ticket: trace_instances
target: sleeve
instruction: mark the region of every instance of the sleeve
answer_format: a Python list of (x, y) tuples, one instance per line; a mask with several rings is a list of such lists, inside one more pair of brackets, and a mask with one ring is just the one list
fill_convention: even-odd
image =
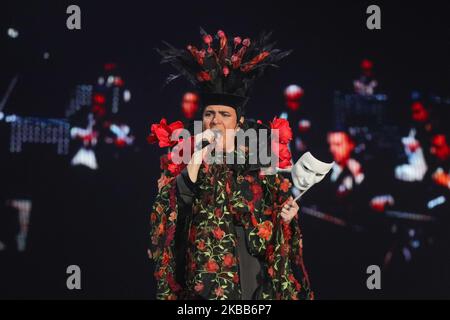
[(269, 218), (272, 225), (271, 235), (265, 247), (265, 255), (264, 259), (267, 265), (269, 278), (264, 285), (260, 299), (289, 299), (298, 300), (313, 299), (314, 295), (310, 288), (309, 280), (303, 259), (302, 236), (297, 216), (288, 224), (283, 222), (279, 214), (284, 204), (291, 195), (291, 182), (280, 174), (275, 175), (267, 176), (261, 181), (264, 187), (263, 208), (259, 214)]
[[(179, 270), (177, 270), (178, 256), (184, 256), (179, 254), (179, 243), (177, 233), (181, 232), (179, 225), (180, 216), (179, 218), (180, 206), (179, 201), (183, 196), (179, 196), (177, 191), (179, 178), (181, 174), (176, 177), (163, 174), (162, 178), (164, 182), (159, 191), (152, 207), (150, 218), (151, 222), (150, 233), (151, 242), (150, 246), (149, 255), (154, 264), (154, 275), (156, 282), (156, 298), (164, 300), (175, 300), (179, 298), (182, 293), (182, 287), (178, 279)], [(187, 193), (187, 190), (182, 191)]]

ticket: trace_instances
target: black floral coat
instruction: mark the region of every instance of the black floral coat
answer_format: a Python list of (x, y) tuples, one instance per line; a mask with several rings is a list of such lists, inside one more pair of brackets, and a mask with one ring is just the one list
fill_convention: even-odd
[[(282, 207), (290, 194), (291, 181), (279, 174), (265, 175), (244, 165), (211, 164), (203, 163), (199, 172), (197, 181), (194, 185), (188, 178), (186, 169), (177, 175), (164, 171), (159, 181), (159, 191), (151, 211), (151, 243), (149, 255), (154, 262), (158, 299), (188, 299), (192, 298), (215, 299), (241, 299), (242, 295), (240, 281), (239, 257), (237, 247), (236, 226), (240, 226), (244, 229), (248, 252), (260, 261), (262, 278), (254, 298), (259, 299), (313, 299), (313, 295), (303, 261), (301, 232), (296, 217), (288, 225), (282, 221), (279, 215)], [(191, 194), (187, 194), (179, 187), (187, 183)]]

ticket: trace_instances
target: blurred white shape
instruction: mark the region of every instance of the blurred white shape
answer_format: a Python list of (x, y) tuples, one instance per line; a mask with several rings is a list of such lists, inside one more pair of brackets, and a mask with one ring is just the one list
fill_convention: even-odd
[(4, 113), (0, 111), (0, 121), (3, 120), (4, 116)]
[(74, 166), (81, 165), (83, 165), (93, 170), (99, 169), (98, 168), (98, 166), (96, 158), (94, 151), (89, 149), (83, 148), (81, 148), (76, 154), (70, 163)]
[(105, 83), (105, 79), (103, 77), (99, 77), (98, 79), (98, 83), (99, 85), (103, 85)]
[(282, 112), (279, 117), (279, 118), (284, 119), (286, 119), (287, 121), (288, 117), (288, 113), (286, 112)]
[(13, 38), (17, 38), (19, 35), (19, 34), (18, 30), (17, 30), (13, 28), (8, 28), (7, 33), (9, 37)]
[(125, 102), (126, 102), (130, 101), (131, 97), (131, 94), (129, 90), (124, 90), (123, 94), (123, 98)]
[(45, 52), (43, 56), (43, 57), (45, 60), (49, 59), (50, 55), (48, 52)]
[(440, 196), (436, 198), (431, 200), (427, 203), (427, 207), (430, 209), (432, 209), (437, 206), (445, 203), (446, 202), (446, 198), (444, 196)]
[(7, 117), (6, 115), (5, 121), (8, 122), (14, 122), (18, 120), (18, 117), (15, 115), (8, 115)]
[(107, 85), (110, 86), (114, 83), (114, 81), (115, 77), (111, 75), (112, 76), (108, 76), (107, 81)]
[(411, 129), (408, 136), (402, 138), (402, 144), (403, 142), (405, 152), (408, 159), (408, 164), (404, 164), (400, 165), (395, 168), (395, 177), (399, 180), (409, 182), (418, 181), (422, 181), (423, 178), (428, 168), (426, 164), (422, 149), (419, 142), (415, 138), (416, 133), (415, 129)]

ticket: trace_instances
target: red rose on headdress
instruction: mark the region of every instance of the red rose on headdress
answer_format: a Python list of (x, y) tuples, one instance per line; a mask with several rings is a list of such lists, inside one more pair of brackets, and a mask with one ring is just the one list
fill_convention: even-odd
[(225, 36), (225, 35), (224, 31), (220, 30), (217, 32), (217, 36), (220, 38), (226, 37)]
[(240, 37), (235, 37), (234, 39), (234, 43), (235, 47), (240, 44), (241, 44), (242, 40)]
[(229, 68), (226, 66), (224, 66), (222, 71), (223, 71), (224, 76), (227, 77), (229, 73)]
[(212, 43), (213, 39), (212, 36), (208, 34), (209, 35), (205, 35), (203, 36), (203, 40), (208, 46)]
[(159, 145), (162, 149), (162, 147), (171, 147), (177, 143), (178, 139), (171, 139), (172, 135), (177, 136), (181, 131), (184, 127), (181, 121), (177, 121), (167, 125), (167, 121), (164, 117), (159, 124), (152, 124), (151, 129), (151, 134), (147, 138), (148, 143), (155, 143), (159, 141)]
[(205, 81), (210, 81), (211, 79), (211, 77), (209, 73), (205, 71), (202, 71), (197, 74), (197, 78), (200, 82)]
[(246, 47), (249, 47), (251, 43), (250, 39), (248, 38), (247, 38), (243, 40), (242, 45)]

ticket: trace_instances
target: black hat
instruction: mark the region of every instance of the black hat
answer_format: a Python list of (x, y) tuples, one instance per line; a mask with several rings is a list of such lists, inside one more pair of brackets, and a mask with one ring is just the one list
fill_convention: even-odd
[(170, 63), (180, 74), (171, 75), (166, 79), (166, 84), (181, 76), (185, 77), (199, 92), (203, 106), (218, 104), (230, 106), (236, 109), (238, 118), (245, 113), (245, 106), (248, 101), (250, 92), (256, 79), (262, 76), (266, 67), (271, 66), (278, 67), (275, 63), (289, 55), (291, 51), (282, 51), (278, 49), (273, 49), (275, 43), (270, 43), (271, 33), (262, 32), (259, 38), (255, 41), (237, 36), (228, 38), (223, 31), (219, 30), (214, 38), (200, 27), (200, 32), (204, 42), (199, 48), (190, 44), (184, 49), (177, 49), (164, 41), (166, 48), (156, 50), (162, 57), (161, 63)]

